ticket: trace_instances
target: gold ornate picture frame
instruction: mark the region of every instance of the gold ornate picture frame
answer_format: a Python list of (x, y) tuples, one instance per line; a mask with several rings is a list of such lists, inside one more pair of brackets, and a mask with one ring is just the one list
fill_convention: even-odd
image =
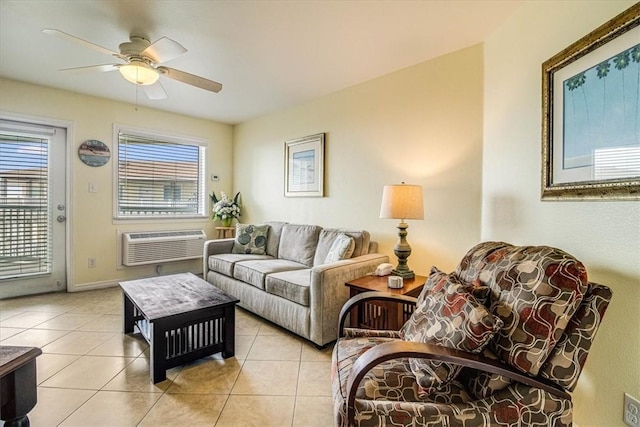
[(542, 200), (588, 200), (599, 199), (640, 200), (640, 2), (625, 11), (543, 63), (542, 68)]

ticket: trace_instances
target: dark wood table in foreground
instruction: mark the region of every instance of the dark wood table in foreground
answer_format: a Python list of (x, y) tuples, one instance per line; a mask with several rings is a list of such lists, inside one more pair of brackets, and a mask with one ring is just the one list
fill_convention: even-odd
[(235, 347), (235, 304), (240, 300), (223, 292), (207, 282), (190, 273), (185, 273), (123, 282), (119, 283), (124, 293), (124, 333), (132, 333), (136, 325), (150, 346), (150, 371), (152, 382), (157, 383), (167, 378), (165, 370), (221, 351), (224, 358), (233, 357)]
[[(393, 303), (387, 302), (366, 302), (361, 307), (352, 309), (350, 316), (350, 326), (365, 329), (398, 330), (409, 318), (414, 311), (414, 307), (406, 304)], [(371, 291), (385, 292), (398, 295), (403, 295), (416, 297), (420, 294), (426, 282), (427, 278), (423, 276), (417, 276), (411, 279), (403, 279), (404, 286), (399, 289), (388, 288), (388, 276), (381, 276), (369, 275), (345, 282), (345, 285), (350, 288), (350, 297), (353, 297), (361, 293)]]
[(0, 346), (0, 420), (4, 421), (4, 427), (24, 427), (30, 425), (27, 415), (37, 402), (36, 359), (42, 352), (38, 347)]

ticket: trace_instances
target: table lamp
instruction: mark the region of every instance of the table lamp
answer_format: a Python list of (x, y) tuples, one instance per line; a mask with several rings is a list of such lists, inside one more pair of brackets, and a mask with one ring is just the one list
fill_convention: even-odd
[(404, 183), (384, 186), (380, 214), (380, 218), (397, 219), (401, 219), (397, 227), (399, 231), (399, 240), (394, 248), (394, 253), (398, 259), (398, 266), (393, 270), (391, 274), (405, 278), (414, 278), (416, 274), (407, 266), (407, 259), (411, 253), (411, 248), (406, 239), (408, 225), (404, 220), (411, 219), (424, 219), (424, 212), (422, 190), (422, 186), (418, 185), (409, 185)]

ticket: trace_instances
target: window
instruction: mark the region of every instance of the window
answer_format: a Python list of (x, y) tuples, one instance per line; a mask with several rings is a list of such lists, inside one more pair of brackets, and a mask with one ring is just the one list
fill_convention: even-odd
[(123, 128), (116, 128), (118, 141), (117, 201), (116, 218), (170, 218), (201, 217), (205, 216), (204, 170), (205, 148), (203, 142), (167, 136), (155, 135)]
[(35, 135), (19, 135), (1, 131), (0, 136), (0, 279), (46, 273), (50, 272), (52, 257), (50, 245), (50, 210), (47, 191), (49, 182), (48, 162), (49, 156), (49, 140)]

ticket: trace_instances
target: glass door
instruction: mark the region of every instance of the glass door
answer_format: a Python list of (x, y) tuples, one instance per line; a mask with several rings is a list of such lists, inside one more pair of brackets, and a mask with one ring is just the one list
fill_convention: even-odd
[(5, 121), (0, 121), (0, 299), (23, 295), (66, 290), (66, 222), (65, 189), (66, 163), (65, 159), (66, 129), (47, 126)]

